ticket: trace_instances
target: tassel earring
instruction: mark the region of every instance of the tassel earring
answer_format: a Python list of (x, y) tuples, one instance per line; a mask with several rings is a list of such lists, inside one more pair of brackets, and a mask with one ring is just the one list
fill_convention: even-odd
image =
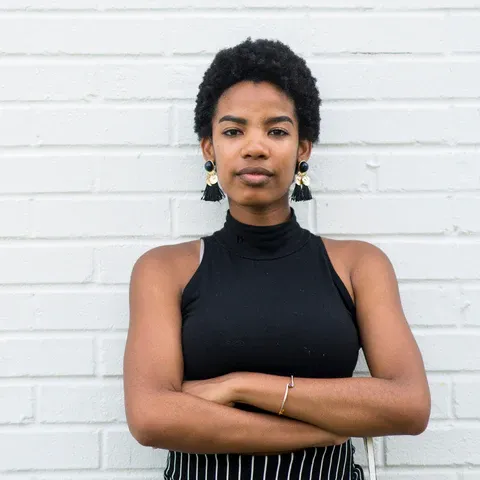
[(304, 201), (311, 200), (312, 196), (309, 188), (310, 182), (310, 177), (308, 177), (307, 173), (309, 166), (306, 161), (300, 161), (297, 166), (297, 171), (295, 177), (295, 186), (291, 196), (291, 200), (298, 202), (299, 201)]
[(204, 166), (204, 167), (207, 172), (207, 178), (206, 182), (207, 184), (203, 193), (201, 200), (210, 201), (219, 201), (226, 197), (224, 193), (220, 188), (218, 182), (218, 176), (217, 176), (214, 163), (211, 161), (207, 161)]

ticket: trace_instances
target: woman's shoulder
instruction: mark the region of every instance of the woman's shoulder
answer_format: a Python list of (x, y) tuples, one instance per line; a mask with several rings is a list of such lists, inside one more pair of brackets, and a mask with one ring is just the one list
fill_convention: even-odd
[(384, 260), (388, 258), (384, 251), (376, 245), (363, 240), (341, 240), (325, 237), (322, 234), (321, 238), (325, 246), (327, 252), (333, 263), (335, 261), (341, 264), (343, 268), (347, 270), (351, 273), (364, 261), (375, 261), (375, 259), (383, 258)]
[[(326, 251), (334, 269), (344, 283), (352, 298), (355, 302), (355, 286), (356, 274), (360, 270), (365, 268), (365, 265), (382, 263), (386, 264), (390, 263), (387, 256), (380, 248), (373, 244), (362, 240), (340, 240), (321, 236)], [(378, 277), (382, 274), (377, 273)]]
[(144, 275), (153, 276), (153, 278), (165, 276), (170, 279), (170, 282), (177, 284), (181, 291), (198, 266), (200, 258), (201, 239), (153, 247), (142, 254), (135, 262), (132, 272), (132, 276), (136, 273), (141, 276)]

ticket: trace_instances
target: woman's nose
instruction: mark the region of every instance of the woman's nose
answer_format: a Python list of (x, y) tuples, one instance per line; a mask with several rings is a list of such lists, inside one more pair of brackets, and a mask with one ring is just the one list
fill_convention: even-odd
[(263, 139), (258, 135), (254, 135), (256, 136), (252, 136), (245, 138), (246, 142), (242, 149), (241, 153), (242, 157), (268, 157), (269, 153), (268, 147), (265, 143), (264, 139)]

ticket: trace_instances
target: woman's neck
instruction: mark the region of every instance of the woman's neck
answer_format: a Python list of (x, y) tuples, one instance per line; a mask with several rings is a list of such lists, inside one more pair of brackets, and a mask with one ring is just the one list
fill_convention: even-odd
[(287, 203), (280, 205), (270, 205), (263, 207), (257, 207), (240, 205), (230, 201), (229, 204), (230, 215), (237, 221), (247, 225), (264, 226), (277, 225), (288, 221), (291, 215), (291, 210), (289, 204)]

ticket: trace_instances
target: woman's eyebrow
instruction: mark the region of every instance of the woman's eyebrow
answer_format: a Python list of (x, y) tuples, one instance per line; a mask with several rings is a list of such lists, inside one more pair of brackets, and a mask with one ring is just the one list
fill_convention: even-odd
[(226, 115), (221, 118), (220, 118), (218, 123), (229, 121), (240, 124), (245, 125), (248, 123), (246, 119), (240, 117), (236, 117), (231, 115)]
[[(293, 126), (293, 120), (289, 116), (284, 115), (280, 116), (271, 117), (267, 118), (264, 123), (265, 125), (269, 125), (278, 123), (287, 122), (291, 123)], [(219, 123), (229, 121), (243, 125), (245, 125), (248, 123), (247, 119), (230, 115), (225, 115), (219, 119)]]

